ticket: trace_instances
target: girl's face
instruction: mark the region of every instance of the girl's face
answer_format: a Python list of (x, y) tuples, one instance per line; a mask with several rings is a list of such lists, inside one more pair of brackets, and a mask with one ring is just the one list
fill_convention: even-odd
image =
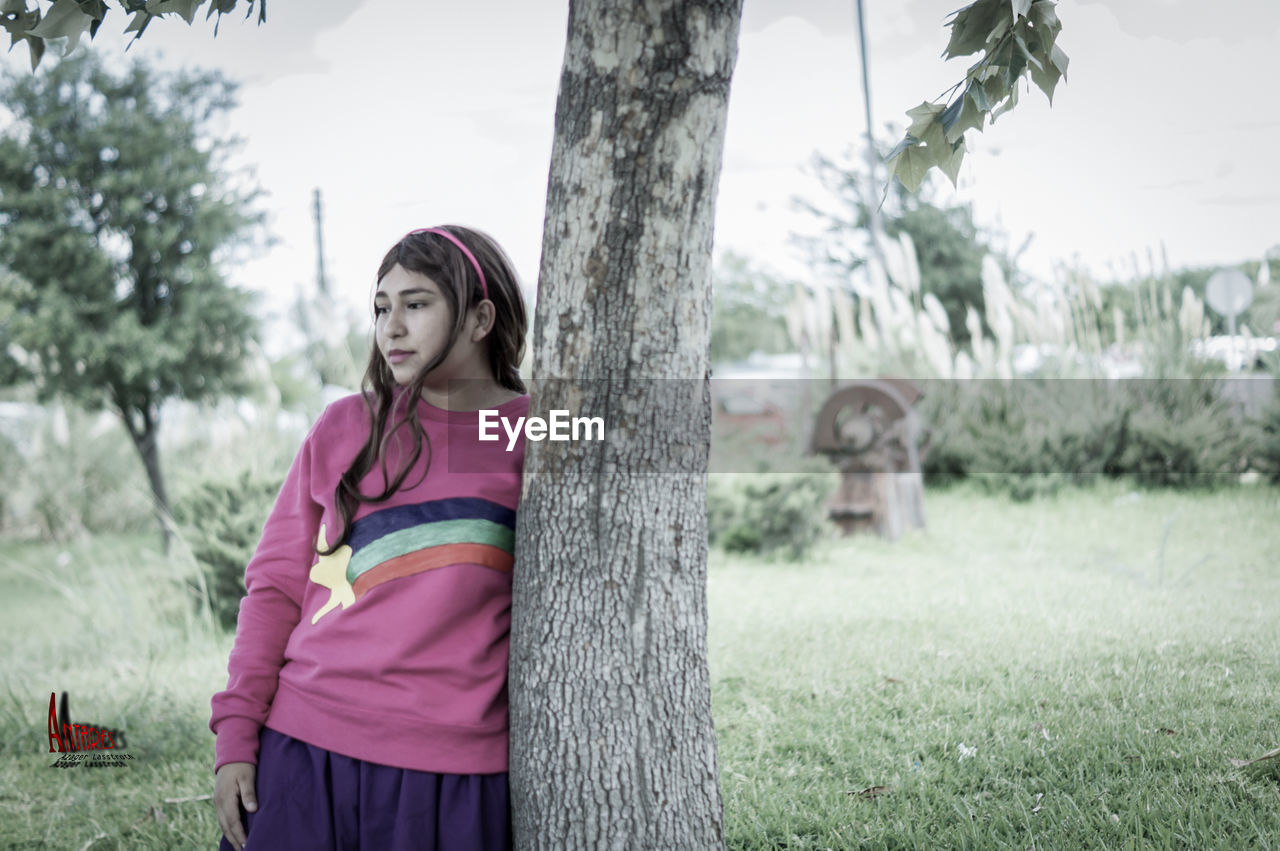
[[(439, 354), (448, 341), (453, 322), (449, 304), (438, 285), (428, 276), (407, 270), (398, 264), (380, 280), (374, 299), (375, 321), (375, 341), (397, 384), (407, 385)], [(471, 338), (472, 322), (467, 322), (446, 359), (430, 373), (428, 383), (442, 385), (450, 378), (467, 378), (482, 352)]]

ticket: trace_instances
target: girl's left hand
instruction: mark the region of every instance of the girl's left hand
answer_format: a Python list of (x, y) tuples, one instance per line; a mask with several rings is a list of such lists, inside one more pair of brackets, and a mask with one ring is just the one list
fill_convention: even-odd
[(256, 764), (243, 762), (235, 762), (222, 765), (215, 774), (215, 790), (213, 796), (218, 822), (224, 836), (236, 851), (241, 851), (248, 840), (240, 815), (241, 803), (247, 812), (256, 812), (257, 807), (255, 787)]

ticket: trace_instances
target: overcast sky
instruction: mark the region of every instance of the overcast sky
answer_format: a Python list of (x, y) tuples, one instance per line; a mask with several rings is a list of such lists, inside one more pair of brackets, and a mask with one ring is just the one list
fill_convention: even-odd
[[(228, 15), (214, 40), (211, 22), (156, 21), (130, 52), (169, 65), (215, 66), (244, 83), (229, 129), (247, 140), (238, 161), (254, 166), (278, 244), (267, 255), (232, 271), (235, 282), (267, 294), (266, 306), (277, 308), (316, 277), (311, 190), (325, 193), (325, 261), (332, 286), (350, 305), (365, 305), (379, 258), (408, 229), (453, 221), (482, 227), (508, 248), (529, 290), (535, 287), (557, 90), (567, 19), (564, 0), (475, 0), (465, 3), (424, 0), (272, 0), (266, 25)], [(972, 132), (958, 191), (946, 185), (940, 201), (972, 201), (979, 221), (1008, 231), (1013, 246), (1034, 235), (1024, 260), (1031, 272), (1048, 278), (1055, 262), (1074, 258), (1105, 277), (1164, 245), (1173, 266), (1230, 263), (1257, 258), (1280, 241), (1280, 170), (1272, 153), (1280, 126), (1277, 55), (1280, 44), (1280, 4), (1271, 0), (1113, 0), (1064, 0), (1058, 7), (1070, 69), (1051, 110), (1039, 90), (1024, 92), (1020, 106), (979, 135)], [(789, 235), (815, 231), (813, 219), (795, 211), (792, 198), (822, 193), (805, 169), (815, 151), (837, 158), (863, 139), (864, 121), (853, 0), (746, 0), (717, 210), (716, 251), (733, 250), (785, 276), (809, 274)], [(939, 58), (949, 36), (943, 21), (963, 0), (866, 0), (874, 121), (902, 126), (906, 110), (945, 91), (962, 77), (968, 62)], [(122, 52), (124, 17), (114, 6), (91, 48), (113, 56)], [(5, 59), (12, 68), (27, 65), (22, 46)]]

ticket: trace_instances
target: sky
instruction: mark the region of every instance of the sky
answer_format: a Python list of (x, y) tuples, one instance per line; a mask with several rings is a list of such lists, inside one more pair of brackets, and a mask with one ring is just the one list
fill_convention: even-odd
[[(316, 260), (312, 189), (323, 190), (326, 274), (338, 299), (352, 311), (366, 311), (379, 259), (409, 229), (456, 221), (491, 232), (510, 253), (531, 296), (536, 284), (557, 90), (567, 25), (567, 3), (547, 0), (363, 0), (272, 1), (263, 26), (236, 13), (223, 19), (215, 40), (212, 21), (157, 20), (128, 52), (164, 67), (215, 67), (242, 83), (239, 106), (220, 128), (245, 140), (233, 163), (253, 169), (276, 245), (229, 272), (233, 282), (262, 294), (264, 314), (276, 313), (315, 284)], [(1060, 263), (1078, 263), (1103, 278), (1122, 277), (1164, 250), (1171, 266), (1234, 264), (1280, 249), (1280, 170), (1270, 152), (1280, 127), (1275, 50), (1280, 44), (1280, 4), (1270, 0), (1224, 0), (1211, 6), (1191, 0), (1062, 0), (1060, 44), (1072, 61), (1050, 107), (1040, 90), (1024, 91), (1019, 106), (979, 134), (971, 131), (957, 189), (944, 180), (936, 203), (972, 203), (979, 224), (1005, 232), (1012, 247), (1028, 242), (1022, 265), (1032, 275), (1048, 281)], [(732, 251), (783, 278), (816, 279), (792, 236), (816, 234), (819, 222), (797, 209), (795, 199), (829, 202), (810, 165), (815, 152), (838, 160), (857, 152), (866, 132), (854, 0), (746, 0), (732, 89), (716, 219), (715, 254)], [(906, 110), (938, 96), (962, 78), (969, 61), (941, 59), (949, 34), (944, 21), (962, 0), (865, 0), (873, 121), (884, 139), (900, 138)], [(125, 16), (115, 6), (88, 49), (123, 57)], [(4, 58), (8, 67), (29, 69), (25, 45)]]

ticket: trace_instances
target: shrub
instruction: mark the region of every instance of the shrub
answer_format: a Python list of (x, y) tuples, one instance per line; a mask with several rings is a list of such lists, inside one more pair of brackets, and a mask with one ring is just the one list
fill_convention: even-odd
[(729, 474), (708, 476), (707, 503), (709, 543), (730, 552), (746, 552), (760, 554), (778, 554), (791, 560), (803, 558), (828, 526), (825, 503), (836, 488), (835, 472)]
[(225, 628), (234, 629), (241, 599), (245, 593), (244, 570), (260, 539), (263, 526), (283, 481), (283, 476), (272, 476), (246, 471), (233, 478), (212, 479), (201, 482), (175, 503), (174, 514), (200, 570), (208, 594), (210, 606), (218, 623)]
[(1210, 484), (1241, 472), (1248, 442), (1213, 380), (1160, 378), (1117, 383), (1091, 380), (1042, 380), (945, 382), (931, 388), (919, 408), (931, 442), (922, 466), (930, 486), (971, 476), (989, 490), (1005, 491), (1018, 500), (1056, 491), (1065, 483), (1090, 481), (1098, 475), (1130, 477), (1147, 486), (1189, 487)]
[(1126, 426), (1118, 468), (1142, 485), (1153, 486), (1192, 487), (1210, 485), (1233, 478), (1242, 472), (1248, 447), (1247, 438), (1212, 381), (1199, 379), (1164, 379), (1138, 382), (1139, 391), (1125, 422)]
[(1274, 484), (1280, 485), (1280, 389), (1278, 387), (1267, 407), (1262, 411), (1261, 415), (1250, 423), (1250, 464)]
[(931, 386), (919, 410), (929, 436), (929, 446), (921, 465), (929, 486), (970, 477), (986, 491), (1003, 492), (1020, 501), (1056, 492), (1065, 483), (1099, 472), (1113, 453), (1114, 433), (1107, 418), (1096, 416), (1096, 400), (1088, 399), (1088, 387), (1082, 384), (1025, 379), (1014, 382), (995, 381), (943, 382)]

